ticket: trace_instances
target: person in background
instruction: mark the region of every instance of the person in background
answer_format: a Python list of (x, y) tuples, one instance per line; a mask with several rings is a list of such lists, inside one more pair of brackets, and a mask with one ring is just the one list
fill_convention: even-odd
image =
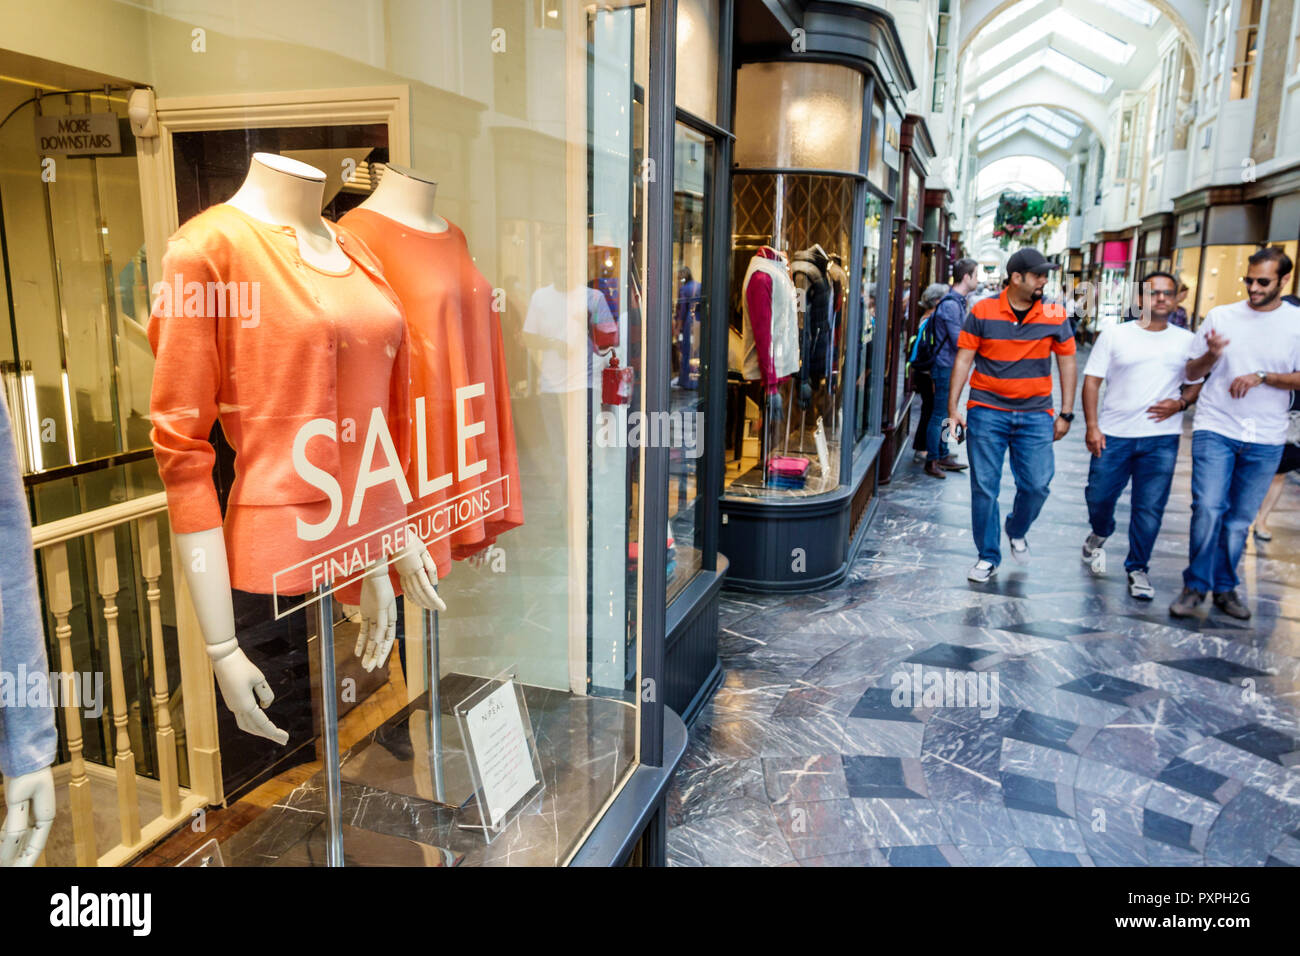
[(936, 463), (938, 470), (959, 471), (967, 467), (951, 454), (944, 439), (944, 417), (946, 412), (953, 368), (956, 359), (958, 339), (968, 311), (966, 305), (967, 297), (976, 289), (979, 267), (975, 259), (963, 258), (953, 264), (953, 285), (939, 302), (931, 319), (935, 348), (935, 358), (931, 376), (934, 383), (934, 407), (939, 412), (931, 417), (925, 436), (927, 461)]
[[(933, 375), (934, 364), (913, 369), (914, 390), (921, 396), (921, 412), (913, 442), (914, 460), (920, 460), (926, 453), (928, 432), (931, 420), (935, 418), (935, 381)], [(921, 316), (916, 341), (909, 353), (909, 359), (915, 361), (918, 355), (917, 350), (922, 340), (934, 334), (936, 330), (930, 326), (934, 322), (935, 308), (948, 292), (948, 287), (941, 283), (934, 283), (927, 287), (920, 296), (919, 305)], [(935, 458), (925, 457), (925, 471), (927, 475), (941, 479), (945, 477)]]
[[(948, 415), (954, 432), (968, 424), (958, 408), (962, 390), (974, 364), (968, 407), (972, 527), (979, 558), (966, 577), (975, 584), (989, 581), (1001, 560), (1000, 538), (1005, 529), (1013, 559), (1024, 565), (1031, 558), (1026, 534), (1046, 502), (1054, 472), (1054, 442), (1066, 436), (1072, 421), (1077, 381), (1076, 346), (1063, 307), (1043, 304), (1041, 295), (1049, 273), (1054, 267), (1035, 248), (1021, 248), (1008, 259), (1006, 289), (998, 296), (975, 303), (960, 334), (948, 400)], [(999, 526), (998, 497), (1008, 451), (1017, 491), (1005, 528)], [(1056, 354), (1063, 403), (1059, 415), (1053, 413), (1051, 355)]]
[(1177, 286), (1176, 307), (1168, 320), (1168, 324), (1180, 328), (1191, 330), (1191, 324), (1190, 317), (1183, 305), (1189, 294), (1189, 288), (1185, 282), (1178, 280)]
[(1188, 562), (1182, 592), (1168, 610), (1176, 618), (1195, 616), (1207, 592), (1213, 591), (1215, 608), (1232, 617), (1246, 621), (1252, 614), (1237, 593), (1237, 568), (1250, 524), (1257, 513), (1281, 460), (1289, 423), (1290, 391), (1300, 388), (1300, 309), (1283, 302), (1280, 293), (1293, 268), (1290, 258), (1279, 248), (1268, 246), (1250, 256), (1245, 281), (1248, 299), (1215, 307), (1205, 316), (1187, 357), (1184, 380), (1193, 381), (1208, 376), (1194, 421), (1192, 456), (1192, 509)]
[(1300, 392), (1292, 392), (1288, 431), (1286, 440), (1276, 474), (1272, 480), (1254, 522), (1253, 534), (1256, 541), (1265, 543), (1271, 541), (1273, 536), (1268, 525), (1268, 518), (1280, 499), (1286, 483), (1286, 475), (1300, 469)]
[[(1151, 601), (1155, 592), (1149, 580), (1149, 561), (1170, 493), (1182, 429), (1182, 414), (1200, 391), (1200, 384), (1184, 384), (1184, 369), (1193, 333), (1168, 325), (1176, 297), (1176, 278), (1165, 272), (1150, 273), (1139, 288), (1138, 308), (1147, 320), (1118, 324), (1100, 333), (1085, 369), (1082, 402), (1087, 425), (1086, 444), (1092, 456), (1085, 494), (1091, 529), (1082, 549), (1083, 559), (1097, 575), (1105, 571), (1103, 544), (1115, 529), (1115, 506), (1131, 478), (1131, 513), (1128, 530), (1128, 552), (1125, 562), (1130, 596)], [(1099, 398), (1103, 381), (1107, 389), (1099, 411)]]

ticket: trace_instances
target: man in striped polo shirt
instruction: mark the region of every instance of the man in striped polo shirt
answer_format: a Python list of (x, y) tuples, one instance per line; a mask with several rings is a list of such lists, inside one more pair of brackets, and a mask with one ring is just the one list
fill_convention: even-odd
[[(1007, 262), (1007, 282), (1000, 295), (977, 301), (967, 316), (958, 340), (949, 393), (948, 414), (954, 434), (958, 426), (968, 428), (972, 505), (972, 529), (980, 558), (967, 575), (972, 582), (986, 582), (995, 573), (1001, 559), (998, 494), (1008, 450), (1017, 492), (1005, 526), (1013, 559), (1022, 564), (1030, 559), (1026, 535), (1046, 500), (1054, 470), (1053, 442), (1065, 436), (1072, 422), (1077, 380), (1074, 334), (1061, 304), (1043, 304), (1042, 289), (1053, 266), (1036, 249), (1026, 248), (1015, 252)], [(1062, 412), (1054, 417), (1052, 405), (1051, 353), (1056, 353), (1062, 393)], [(959, 400), (973, 364), (974, 370), (966, 418), (958, 411)]]

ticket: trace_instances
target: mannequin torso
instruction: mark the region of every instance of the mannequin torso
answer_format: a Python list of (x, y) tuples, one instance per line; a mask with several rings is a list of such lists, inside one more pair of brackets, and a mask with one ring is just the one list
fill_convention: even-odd
[(303, 259), (314, 267), (331, 272), (342, 272), (349, 267), (349, 259), (339, 246), (337, 238), (320, 216), (326, 175), (308, 164), (274, 154), (254, 153), (245, 181), (227, 203), (254, 218), (269, 224), (289, 227), (294, 230)]
[(448, 222), (434, 211), (438, 184), (405, 167), (390, 164), (375, 190), (359, 207), (384, 216), (412, 229), (429, 233), (442, 233), (448, 229)]

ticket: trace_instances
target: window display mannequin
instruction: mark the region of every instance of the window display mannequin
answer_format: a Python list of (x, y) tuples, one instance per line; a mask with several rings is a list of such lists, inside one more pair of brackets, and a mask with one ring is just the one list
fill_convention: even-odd
[(15, 684), (20, 706), (0, 706), (0, 761), (7, 809), (0, 852), (0, 865), (32, 866), (43, 850), (55, 817), (55, 790), (51, 766), (56, 754), (57, 740), (52, 696), (36, 707), (27, 697), (28, 683), (18, 683), (18, 673), (48, 675), (42, 612), (37, 589), (29, 511), (22, 484), (13, 432), (4, 398), (0, 396), (0, 665)]
[(831, 344), (834, 316), (834, 295), (828, 271), (830, 260), (828, 255), (818, 243), (810, 248), (796, 253), (791, 260), (791, 270), (797, 293), (797, 302), (803, 306), (800, 339), (801, 368), (798, 373), (798, 404), (805, 412), (812, 403), (814, 390), (828, 383), (830, 376)]
[(770, 246), (761, 246), (751, 260), (742, 285), (743, 336), (745, 353), (743, 374), (748, 381), (761, 380), (766, 398), (771, 420), (780, 419), (782, 412), (779, 383), (799, 370), (798, 319), (795, 288), (787, 269), (784, 255)]
[(761, 382), (765, 398), (762, 405), (762, 440), (761, 459), (765, 477), (769, 458), (776, 448), (779, 424), (786, 415), (780, 389), (781, 383), (800, 370), (799, 320), (796, 289), (788, 271), (784, 255), (770, 246), (761, 246), (751, 259), (741, 289), (743, 337), (745, 353), (743, 374), (746, 380)]
[[(412, 460), (407, 479), (414, 498), (409, 510), (417, 514), (452, 497), (496, 482), (508, 504), (504, 511), (462, 525), (451, 535), (428, 544), (439, 575), (446, 577), (452, 559), (466, 559), (492, 544), (500, 533), (523, 524), (522, 497), (501, 321), (492, 307), (492, 290), (473, 262), (463, 231), (436, 213), (437, 183), (433, 178), (402, 166), (388, 165), (373, 194), (339, 222), (363, 240), (384, 266), (386, 277), (405, 307), (411, 351), (411, 413), (417, 416), (413, 428), (424, 432), (427, 458), (422, 477), (418, 460)], [(483, 423), (481, 432), (463, 441), (457, 437), (458, 413), (468, 422)], [(453, 481), (440, 488), (430, 487), (430, 477), (453, 474)], [(458, 389), (482, 389), (459, 408)]]
[[(284, 744), (288, 738), (261, 710), (275, 699), (264, 676), (241, 650), (235, 632), (232, 587), (251, 594), (303, 594), (315, 588), (306, 565), (286, 575), (287, 569), (405, 517), (405, 502), (395, 481), (359, 488), (366, 454), (376, 471), (394, 456), (402, 469), (409, 458), (407, 350), (402, 310), (372, 256), (342, 230), (328, 226), (320, 215), (326, 175), (309, 165), (272, 154), (256, 153), (242, 187), (227, 203), (217, 204), (185, 223), (169, 242), (161, 274), (188, 289), (234, 289), (260, 303), (255, 315), (213, 309), (203, 301), (172, 302), (160, 294), (150, 317), (149, 338), (157, 358), (151, 403), (154, 445), (186, 581), (223, 699), (242, 730)], [(360, 583), (353, 581), (339, 589), (340, 600), (359, 602), (362, 616), (361, 652), (373, 656), (392, 639), (396, 624), (396, 598), (383, 563), (376, 561)], [(207, 438), (217, 418), (236, 453), (235, 479), (223, 521), (211, 475), (215, 455)], [(428, 571), (418, 552), (400, 558), (403, 589), (423, 595)], [(355, 442), (339, 433), (354, 425)]]

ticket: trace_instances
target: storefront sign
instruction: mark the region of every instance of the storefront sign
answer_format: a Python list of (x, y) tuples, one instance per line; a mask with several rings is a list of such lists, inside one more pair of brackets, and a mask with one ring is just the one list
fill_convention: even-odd
[(1181, 217), (1178, 226), (1178, 232), (1179, 236), (1188, 236), (1195, 235), (1199, 232), (1201, 224), (1200, 219), (1200, 213), (1192, 215)]
[(116, 155), (122, 152), (118, 117), (112, 113), (90, 113), (52, 116), (36, 116), (36, 140), (39, 153), (43, 155)]

